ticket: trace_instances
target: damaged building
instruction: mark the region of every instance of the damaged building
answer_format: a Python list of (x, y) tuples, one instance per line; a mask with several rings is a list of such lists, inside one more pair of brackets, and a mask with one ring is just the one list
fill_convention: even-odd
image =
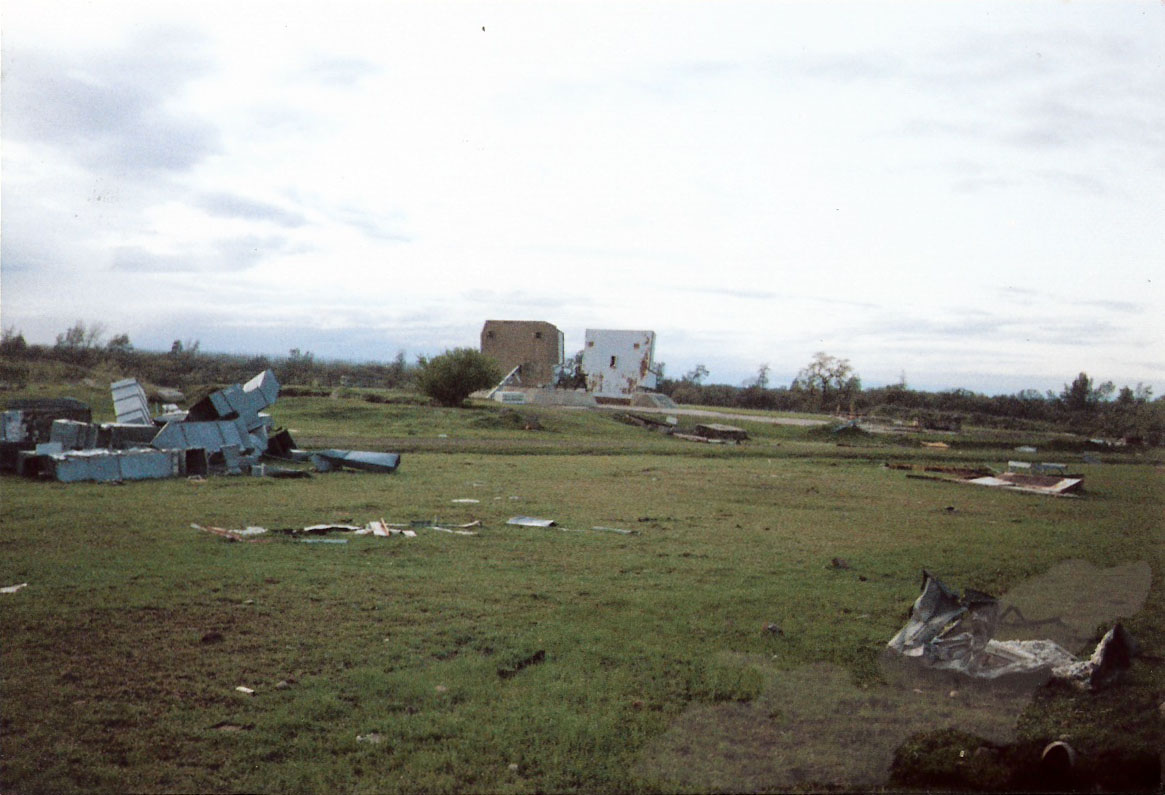
[(481, 333), (481, 353), (495, 361), (513, 386), (528, 387), (544, 387), (553, 385), (564, 360), (564, 335), (555, 325), (544, 321), (486, 320)]
[(212, 391), (183, 412), (172, 405), (162, 415), (152, 418), (144, 389), (132, 378), (110, 385), (117, 420), (112, 423), (92, 423), (89, 409), (76, 401), (59, 405), (40, 401), (36, 405), (11, 407), (4, 412), (0, 445), (4, 452), (2, 469), (26, 476), (49, 478), (64, 482), (90, 481), (109, 482), (212, 474), (266, 474), (263, 456), (296, 461), (310, 461), (318, 472), (346, 468), (393, 472), (399, 464), (398, 454), (335, 450), (312, 453), (296, 449), (288, 431), (276, 429), (266, 409), (276, 401), (280, 386), (273, 371), (267, 369), (247, 382)]
[(656, 390), (657, 374), (653, 359), (654, 355), (655, 333), (649, 330), (624, 330), (586, 329), (582, 365), (586, 377), (587, 391), (600, 400), (629, 401), (639, 392)]

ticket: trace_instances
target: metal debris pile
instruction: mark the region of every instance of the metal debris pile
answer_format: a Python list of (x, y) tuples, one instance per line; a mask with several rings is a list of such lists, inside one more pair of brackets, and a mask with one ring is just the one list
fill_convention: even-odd
[(1060, 497), (1076, 497), (1083, 491), (1083, 475), (1069, 473), (1067, 465), (1062, 463), (1009, 461), (1007, 470), (1002, 472), (980, 467), (934, 466), (922, 466), (898, 463), (887, 463), (887, 468), (902, 470), (922, 470), (908, 475), (910, 478), (941, 481), (991, 487), (1014, 491)]
[(903, 660), (934, 670), (949, 671), (986, 681), (1024, 680), (1057, 681), (1085, 690), (1095, 690), (1111, 684), (1130, 666), (1137, 644), (1119, 622), (1107, 632), (1088, 659), (1082, 660), (1052, 640), (1023, 640), (997, 641), (993, 637), (1000, 615), (999, 602), (995, 597), (967, 588), (962, 597), (925, 570), (921, 593), (913, 605), (908, 623), (889, 641), (887, 648)]
[(203, 477), (212, 474), (304, 476), (306, 471), (273, 467), (269, 473), (263, 457), (312, 463), (318, 473), (344, 468), (391, 473), (399, 466), (399, 454), (340, 450), (305, 451), (297, 449), (289, 431), (276, 429), (267, 409), (276, 401), (280, 386), (273, 371), (269, 368), (242, 385), (237, 384), (211, 392), (183, 411), (169, 404), (158, 417), (152, 417), (144, 390), (134, 378), (113, 382), (111, 389), (117, 420), (113, 423), (93, 424), (89, 409), (78, 401), (28, 401), (4, 411), (0, 432), (0, 469), (31, 477), (43, 477), (65, 482), (87, 481), (110, 482), (186, 476)]
[(262, 543), (271, 540), (270, 534), (281, 534), (306, 543), (346, 543), (346, 540), (323, 539), (318, 537), (338, 533), (351, 534), (357, 536), (369, 535), (384, 538), (398, 537), (417, 538), (417, 529), (425, 529), (466, 536), (477, 536), (478, 532), (469, 528), (480, 528), (483, 524), (480, 520), (458, 525), (446, 526), (436, 520), (405, 523), (388, 523), (382, 518), (361, 526), (341, 523), (329, 523), (298, 527), (270, 529), (259, 526), (249, 526), (242, 529), (230, 529), (214, 526), (208, 526), (192, 523), (191, 528), (217, 536), (231, 542)]
[(748, 432), (736, 426), (712, 423), (697, 424), (692, 432), (681, 432), (678, 428), (678, 421), (676, 417), (668, 416), (661, 420), (653, 416), (629, 412), (616, 414), (615, 418), (621, 422), (688, 441), (713, 444), (739, 444), (749, 440)]

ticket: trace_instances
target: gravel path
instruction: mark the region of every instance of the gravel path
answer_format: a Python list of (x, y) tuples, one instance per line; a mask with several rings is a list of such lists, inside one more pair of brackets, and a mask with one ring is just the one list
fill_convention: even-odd
[(631, 411), (635, 413), (644, 413), (683, 416), (694, 416), (730, 420), (745, 421), (779, 425), (787, 425), (807, 427), (829, 424), (831, 420), (772, 416), (766, 415), (751, 415), (726, 413), (702, 409), (682, 408), (665, 409), (663, 408), (645, 407), (601, 406), (598, 408), (606, 410)]

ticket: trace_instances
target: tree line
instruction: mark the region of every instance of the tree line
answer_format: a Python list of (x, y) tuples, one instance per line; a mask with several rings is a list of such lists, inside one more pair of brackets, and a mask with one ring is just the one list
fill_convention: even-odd
[(703, 383), (709, 371), (701, 364), (679, 378), (662, 378), (658, 388), (679, 403), (720, 407), (834, 414), (841, 417), (868, 417), (916, 424), (922, 427), (956, 430), (964, 423), (976, 426), (1033, 430), (1058, 428), (1082, 434), (1154, 444), (1165, 444), (1165, 397), (1153, 398), (1151, 386), (1142, 385), (1117, 387), (1110, 381), (1099, 383), (1082, 371), (1059, 392), (1024, 389), (1016, 393), (990, 396), (962, 388), (930, 392), (908, 388), (904, 376), (897, 384), (865, 389), (849, 361), (819, 351), (788, 386), (770, 386), (769, 365), (761, 365), (755, 377), (740, 386)]
[[(910, 423), (929, 428), (957, 429), (964, 423), (979, 426), (1033, 430), (1059, 428), (1081, 434), (1165, 444), (1165, 397), (1154, 398), (1148, 385), (1116, 387), (1110, 380), (1099, 383), (1082, 371), (1059, 392), (1028, 390), (993, 397), (961, 388), (932, 392), (909, 389), (903, 376), (897, 384), (866, 389), (850, 361), (818, 351), (788, 386), (771, 384), (771, 367), (762, 363), (755, 376), (739, 386), (704, 383), (710, 371), (701, 363), (677, 379), (664, 376), (664, 364), (657, 365), (658, 390), (681, 404), (831, 414), (842, 417), (871, 417)], [(17, 329), (4, 328), (0, 341), (0, 384), (20, 385), (29, 370), (24, 362), (49, 359), (87, 369), (102, 364), (147, 382), (184, 389), (241, 382), (270, 367), (283, 384), (319, 388), (354, 387), (421, 390), (440, 402), (448, 402), (446, 380), (458, 380), (458, 392), (480, 388), (493, 371), (461, 350), (409, 364), (402, 350), (389, 363), (318, 360), (311, 351), (292, 349), (284, 357), (250, 356), (203, 352), (198, 340), (174, 340), (168, 353), (136, 350), (126, 333), (107, 336), (104, 325), (79, 321), (56, 337), (55, 345), (30, 345)], [(580, 353), (566, 362), (558, 386), (579, 389), (585, 382)]]
[(281, 383), (326, 388), (342, 387), (409, 388), (416, 382), (418, 366), (407, 361), (403, 350), (387, 363), (370, 362), (360, 363), (317, 359), (312, 352), (295, 348), (285, 356), (239, 355), (203, 352), (199, 340), (174, 340), (168, 352), (137, 350), (125, 333), (106, 338), (104, 325), (78, 322), (58, 336), (54, 345), (28, 344), (21, 333), (13, 328), (5, 328), (0, 339), (0, 354), (5, 360), (0, 375), (0, 382), (19, 384), (22, 378), (27, 379), (27, 367), (21, 363), (35, 360), (54, 361), (83, 368), (107, 365), (120, 372), (147, 382), (184, 389), (243, 382), (265, 369), (273, 369)]

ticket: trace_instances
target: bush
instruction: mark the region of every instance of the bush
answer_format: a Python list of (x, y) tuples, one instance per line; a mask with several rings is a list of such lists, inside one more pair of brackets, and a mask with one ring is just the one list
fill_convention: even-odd
[(418, 385), (422, 392), (443, 406), (459, 407), (472, 392), (495, 385), (501, 379), (501, 374), (494, 361), (474, 349), (458, 348), (444, 353), (422, 363), (417, 378)]

